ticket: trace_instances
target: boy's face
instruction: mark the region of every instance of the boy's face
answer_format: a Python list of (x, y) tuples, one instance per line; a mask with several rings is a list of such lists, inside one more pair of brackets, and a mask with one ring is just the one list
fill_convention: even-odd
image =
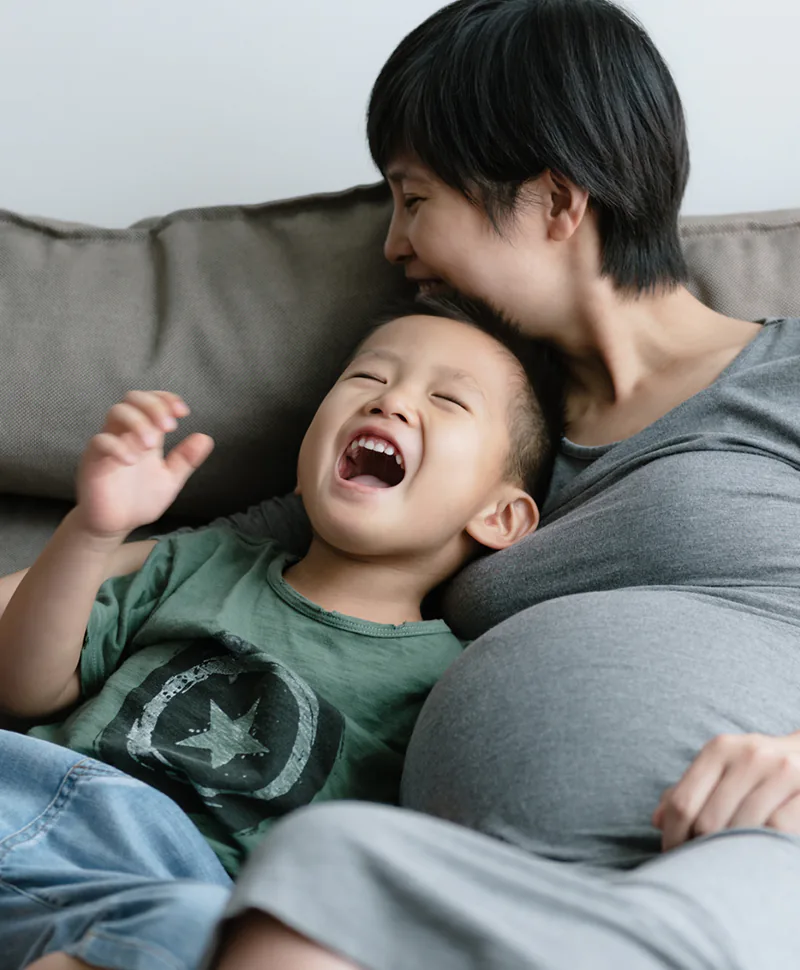
[(510, 445), (509, 426), (510, 404), (519, 391), (519, 368), (511, 355), (491, 337), (464, 323), (421, 314), (389, 322), (368, 338), (320, 406), (304, 438), (299, 457), (298, 480), (304, 503), (316, 533), (328, 544), (353, 555), (425, 555), (463, 537), (467, 525), (508, 486), (505, 474)]

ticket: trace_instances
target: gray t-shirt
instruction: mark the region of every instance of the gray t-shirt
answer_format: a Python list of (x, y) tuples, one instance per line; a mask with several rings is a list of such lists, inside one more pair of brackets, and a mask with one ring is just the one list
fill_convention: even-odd
[(425, 704), (408, 752), (403, 787), (404, 804), (465, 824), (551, 858), (615, 866), (632, 866), (659, 851), (659, 835), (649, 820), (664, 787), (674, 784), (705, 743), (720, 733), (757, 732), (784, 734), (800, 729), (800, 320), (769, 321), (716, 381), (635, 436), (607, 448), (585, 449), (567, 443), (563, 448), (540, 530), (513, 548), (469, 566), (449, 587), (445, 611), (463, 637), (480, 638), (448, 672)]

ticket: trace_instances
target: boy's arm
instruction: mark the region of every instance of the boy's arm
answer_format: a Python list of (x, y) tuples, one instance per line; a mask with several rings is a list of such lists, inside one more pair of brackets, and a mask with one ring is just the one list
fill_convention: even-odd
[(22, 719), (50, 715), (75, 702), (81, 696), (78, 669), (83, 640), (95, 597), (130, 531), (161, 518), (191, 474), (209, 455), (214, 443), (206, 435), (191, 435), (165, 456), (163, 452), (164, 433), (176, 428), (176, 419), (189, 413), (182, 399), (165, 392), (136, 392), (132, 392), (109, 412), (103, 432), (92, 439), (84, 455), (78, 477), (78, 501), (13, 594), (0, 621), (0, 710)]
[[(109, 569), (104, 579), (125, 575), (140, 570), (156, 543), (156, 540), (143, 540), (125, 543), (110, 556)], [(0, 577), (0, 617), (3, 614), (11, 598), (30, 569), (26, 568), (17, 572)]]
[(28, 718), (45, 716), (75, 703), (80, 696), (79, 663), (86, 627), (96, 595), (110, 570), (113, 557), (122, 547), (119, 539), (93, 536), (82, 527), (73, 511), (68, 514), (40, 556), (19, 585), (0, 620), (0, 710), (15, 717)]

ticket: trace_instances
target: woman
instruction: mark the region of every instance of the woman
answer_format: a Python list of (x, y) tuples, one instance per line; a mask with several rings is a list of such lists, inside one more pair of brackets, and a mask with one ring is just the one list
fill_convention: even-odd
[(540, 531), (514, 549), (474, 564), (454, 583), (447, 597), (447, 617), (460, 633), (478, 639), (429, 697), (409, 752), (402, 794), (407, 811), (337, 804), (302, 811), (278, 826), (240, 880), (231, 913), (252, 909), (218, 962), (221, 968), (532, 968), (784, 968), (797, 963), (796, 909), (800, 878), (800, 683), (800, 396), (796, 393), (800, 322), (727, 320), (689, 295), (676, 223), (689, 169), (682, 107), (667, 68), (640, 27), (607, 0), (457, 0), (408, 35), (388, 62), (373, 89), (368, 126), (372, 153), (392, 188), (396, 206), (385, 253), (425, 290), (452, 287), (491, 302), (530, 336), (558, 346), (569, 371), (566, 433)]

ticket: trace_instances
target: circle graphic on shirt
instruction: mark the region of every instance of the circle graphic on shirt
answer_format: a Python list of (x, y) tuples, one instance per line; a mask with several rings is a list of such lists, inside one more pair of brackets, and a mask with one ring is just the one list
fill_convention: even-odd
[(278, 816), (310, 802), (325, 787), (343, 743), (344, 716), (292, 670), (279, 662), (259, 656), (256, 648), (237, 637), (225, 634), (196, 641), (176, 653), (168, 662), (149, 672), (140, 684), (126, 695), (119, 712), (98, 738), (99, 758), (159, 788), (187, 811), (215, 815), (227, 831), (242, 832), (256, 828), (266, 818)]

